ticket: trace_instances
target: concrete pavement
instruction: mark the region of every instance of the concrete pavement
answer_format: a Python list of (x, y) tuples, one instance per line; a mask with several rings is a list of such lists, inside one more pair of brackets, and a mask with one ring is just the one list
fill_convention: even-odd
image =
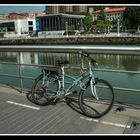
[(117, 111), (118, 106), (114, 106), (112, 110), (106, 115), (99, 119), (95, 119), (89, 118), (83, 115), (79, 108), (77, 101), (73, 102), (69, 105), (64, 102), (57, 103), (56, 105), (40, 106), (36, 105), (28, 100), (25, 93), (21, 93), (17, 90), (7, 86), (0, 86), (0, 134), (14, 134), (18, 135), (19, 134), (42, 134), (49, 135), (54, 134), (59, 135), (57, 134), (70, 135), (101, 135), (108, 134), (108, 135), (112, 134), (125, 135), (131, 134), (137, 135), (135, 134), (140, 134), (140, 124), (139, 126), (140, 118), (140, 110), (132, 108), (126, 108), (121, 111)]

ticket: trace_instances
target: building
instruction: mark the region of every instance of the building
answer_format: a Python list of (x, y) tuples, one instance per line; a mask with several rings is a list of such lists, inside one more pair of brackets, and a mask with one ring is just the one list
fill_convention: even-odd
[(72, 13), (73, 11), (73, 7), (71, 6), (60, 6), (60, 13)]
[(8, 19), (8, 15), (1, 14), (0, 16), (0, 20), (7, 20)]
[(28, 19), (21, 19), (11, 20), (1, 21), (0, 24), (0, 33), (4, 33), (4, 36), (7, 37), (12, 37), (23, 36), (31, 34), (36, 31), (36, 24), (35, 19), (31, 19), (27, 18)]
[(81, 15), (77, 15), (63, 14), (49, 14), (49, 15), (37, 17), (36, 20), (36, 28), (37, 32), (41, 32), (45, 34), (48, 33), (57, 33), (58, 30), (60, 35), (60, 32), (63, 33), (66, 31), (75, 30), (79, 30), (80, 27), (81, 29), (82, 23), (82, 19), (86, 16)]
[(59, 7), (57, 6), (46, 6), (45, 8), (46, 14), (58, 14), (59, 12)]
[(8, 19), (8, 15), (4, 15), (2, 13), (0, 16), (0, 22), (4, 21)]
[(78, 13), (76, 14), (84, 13), (88, 12), (88, 10), (87, 6), (72, 6), (66, 5), (68, 6), (46, 6), (46, 14), (51, 14), (66, 13)]
[(87, 13), (88, 11), (88, 7), (86, 6), (73, 6), (73, 13)]
[(92, 14), (94, 11), (94, 7), (88, 7), (88, 13)]
[(9, 19), (10, 20), (23, 19), (27, 18), (27, 15), (26, 14), (13, 12), (14, 13), (9, 13), (8, 17)]
[(103, 12), (105, 15), (106, 19), (111, 21), (119, 19), (122, 20), (123, 16), (123, 12), (127, 9), (125, 8), (106, 8), (103, 10), (98, 10), (93, 12), (93, 20), (97, 20), (100, 13)]
[(20, 13), (12, 12), (14, 13), (9, 13), (8, 18), (10, 20), (23, 19), (24, 19), (28, 18), (35, 19), (36, 15), (35, 13)]

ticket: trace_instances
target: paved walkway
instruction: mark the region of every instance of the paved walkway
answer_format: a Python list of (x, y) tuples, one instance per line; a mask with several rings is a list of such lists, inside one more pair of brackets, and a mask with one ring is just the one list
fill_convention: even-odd
[(116, 110), (119, 106), (114, 106), (112, 110), (108, 114), (103, 117), (99, 119), (92, 119), (87, 117), (82, 114), (76, 101), (76, 100), (73, 101), (68, 105), (64, 102), (57, 103), (56, 105), (40, 106), (36, 105), (28, 100), (25, 93), (20, 93), (15, 89), (8, 87), (0, 86), (0, 134), (45, 134), (49, 135), (54, 134), (65, 134), (69, 135), (74, 134), (84, 134), (88, 135), (107, 134), (140, 134), (140, 128), (139, 124), (140, 120), (140, 110), (127, 108), (121, 112)]

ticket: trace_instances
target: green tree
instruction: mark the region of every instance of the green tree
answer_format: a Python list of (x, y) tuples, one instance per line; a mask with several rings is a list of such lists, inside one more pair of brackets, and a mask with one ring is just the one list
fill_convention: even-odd
[(118, 22), (117, 24), (118, 20), (116, 19), (111, 21), (110, 20), (111, 31), (113, 32), (117, 32), (117, 26)]
[(107, 26), (107, 24), (106, 20), (95, 20), (92, 27), (93, 27), (93, 30), (97, 33), (102, 33), (107, 32), (107, 28), (106, 30)]
[(139, 33), (140, 29), (140, 7), (136, 7), (138, 6), (134, 7), (127, 7), (127, 10), (124, 12), (123, 17), (124, 21), (124, 25), (127, 29), (131, 29), (138, 30)]
[(102, 9), (98, 16), (98, 20), (106, 20), (106, 17), (103, 9)]
[(84, 17), (83, 22), (83, 24), (86, 29), (89, 30), (92, 26), (93, 22), (93, 18), (92, 15), (88, 14)]

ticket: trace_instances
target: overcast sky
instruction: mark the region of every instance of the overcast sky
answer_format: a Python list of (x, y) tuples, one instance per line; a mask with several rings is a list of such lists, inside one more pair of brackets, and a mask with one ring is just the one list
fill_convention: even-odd
[(43, 6), (4, 6), (0, 5), (0, 14), (7, 14), (13, 12), (21, 13), (24, 12), (22, 13), (28, 12), (32, 13), (39, 12), (43, 12), (45, 9), (45, 5)]

